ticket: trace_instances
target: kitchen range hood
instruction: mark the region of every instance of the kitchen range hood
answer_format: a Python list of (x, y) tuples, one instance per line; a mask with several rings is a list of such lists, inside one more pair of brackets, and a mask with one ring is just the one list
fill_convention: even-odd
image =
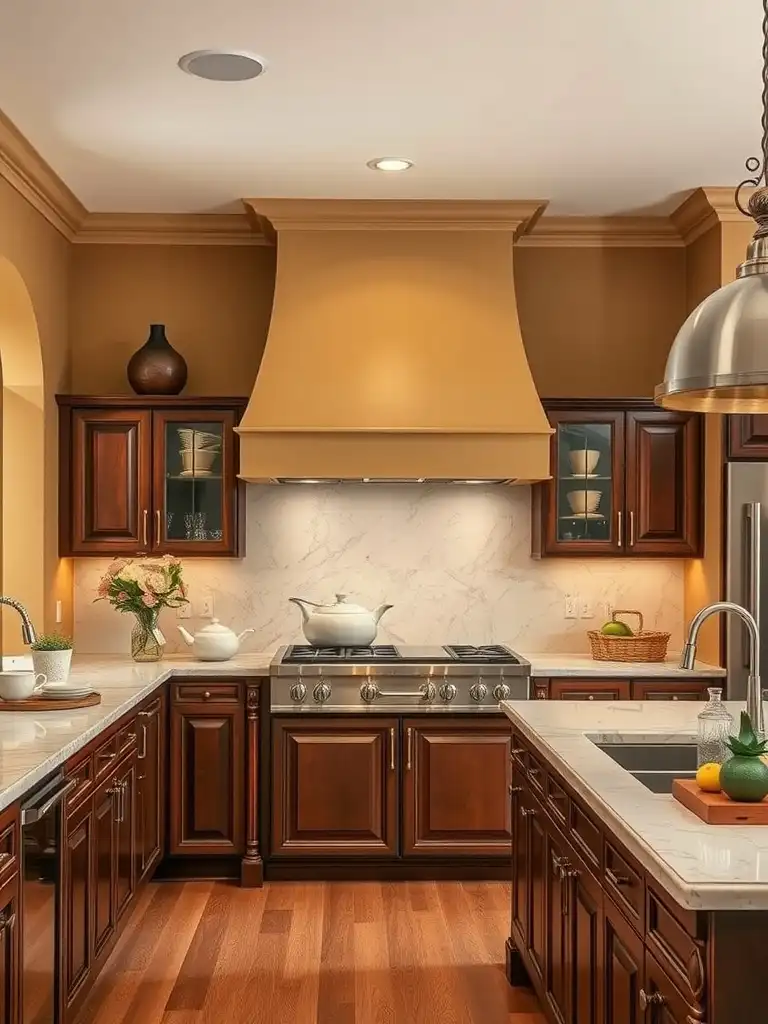
[(383, 480), (530, 481), (548, 478), (550, 429), (530, 375), (518, 322), (513, 273), (513, 243), (534, 225), (546, 202), (250, 199), (245, 203), (263, 231), (277, 243), (277, 272), (272, 316), (266, 346), (249, 405), (240, 425), (240, 478), (251, 481)]

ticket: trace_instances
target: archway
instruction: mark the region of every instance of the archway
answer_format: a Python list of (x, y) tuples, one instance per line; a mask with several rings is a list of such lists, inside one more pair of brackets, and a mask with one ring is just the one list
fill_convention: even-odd
[[(34, 622), (42, 629), (44, 618), (44, 395), (41, 346), (31, 298), (21, 275), (8, 259), (0, 255), (0, 373), (2, 380), (0, 430), (0, 592), (17, 598), (27, 607)], [(5, 655), (23, 652), (18, 618), (14, 612), (4, 609), (0, 621), (0, 649)]]

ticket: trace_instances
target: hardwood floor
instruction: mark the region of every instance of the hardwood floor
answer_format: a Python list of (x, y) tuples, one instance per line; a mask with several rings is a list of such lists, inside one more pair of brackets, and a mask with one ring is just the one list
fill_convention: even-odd
[(408, 1024), (545, 1024), (533, 993), (508, 987), (503, 968), (505, 942), (509, 929), (509, 886), (505, 883), (271, 883), (260, 890), (244, 890), (226, 883), (155, 883), (144, 892), (128, 926), (77, 1020), (82, 1024)]

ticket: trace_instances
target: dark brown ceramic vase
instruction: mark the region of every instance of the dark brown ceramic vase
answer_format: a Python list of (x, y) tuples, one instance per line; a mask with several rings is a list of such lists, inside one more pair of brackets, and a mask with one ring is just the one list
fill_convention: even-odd
[(127, 367), (127, 374), (130, 385), (137, 394), (146, 395), (176, 395), (181, 392), (187, 381), (187, 364), (183, 357), (168, 342), (163, 324), (151, 324), (148, 338), (145, 344), (132, 355)]

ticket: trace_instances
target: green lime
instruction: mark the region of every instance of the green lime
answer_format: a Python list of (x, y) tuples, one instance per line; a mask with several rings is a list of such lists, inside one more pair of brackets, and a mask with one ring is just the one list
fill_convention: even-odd
[(610, 621), (601, 626), (601, 633), (608, 636), (631, 637), (633, 633), (629, 626), (622, 622), (616, 621)]

